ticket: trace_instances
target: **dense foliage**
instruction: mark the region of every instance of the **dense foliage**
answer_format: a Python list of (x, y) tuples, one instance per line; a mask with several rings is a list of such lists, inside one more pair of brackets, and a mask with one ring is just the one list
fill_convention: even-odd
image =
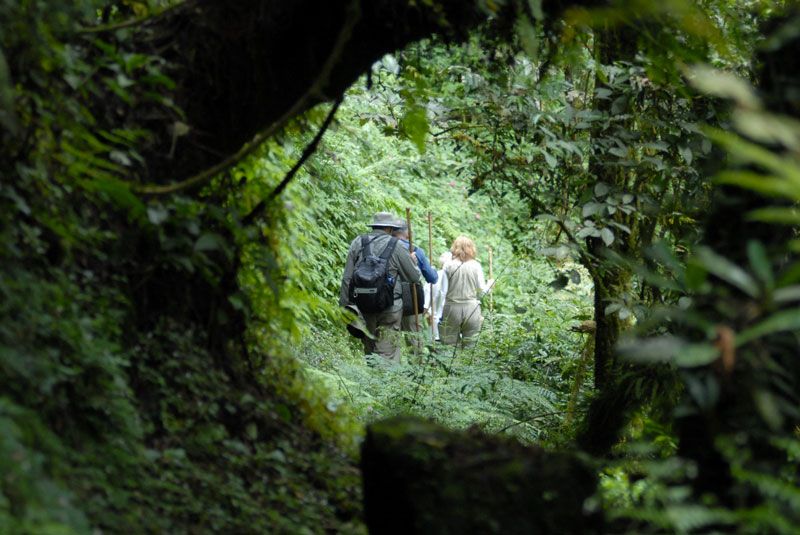
[(359, 514), (357, 475), (346, 452), (320, 436), (328, 423), (320, 396), (304, 395), (296, 366), (264, 358), (270, 346), (245, 347), (242, 328), (246, 300), (235, 289), (239, 239), (247, 239), (213, 195), (145, 199), (133, 193), (126, 173), (140, 164), (139, 149), (148, 143), (149, 133), (100, 115), (97, 98), (109, 101), (125, 111), (171, 105), (162, 93), (174, 84), (164, 72), (164, 58), (128, 52), (127, 29), (110, 34), (82, 33), (81, 27), (115, 22), (146, 9), (143, 3), (112, 5), (98, 13), (102, 3), (3, 2), (0, 6), (0, 93), (3, 97), (0, 200), (2, 273), (0, 285), (0, 415), (2, 468), (0, 530), (4, 533), (172, 532), (225, 531), (241, 532), (291, 531), (308, 525), (340, 530)]
[[(378, 67), (380, 91), (353, 88), (338, 115), (338, 122), (302, 175), (286, 192), (283, 205), (275, 207), (283, 222), (277, 249), (283, 278), (285, 282), (277, 302), (261, 271), (252, 273), (248, 284), (266, 324), (276, 308), (293, 312), (296, 331), (263, 327), (274, 337), (299, 346), (303, 359), (313, 366), (310, 374), (336, 389), (346, 406), (354, 404), (362, 421), (409, 411), (461, 426), (478, 424), (495, 431), (505, 427), (530, 439), (542, 435), (546, 426), (531, 424), (534, 418), (548, 418), (553, 424), (566, 410), (571, 375), (566, 370), (578, 368), (582, 335), (569, 332), (569, 325), (591, 316), (588, 285), (549, 286), (566, 269), (538, 255), (514, 252), (515, 241), (536, 239), (515, 226), (514, 212), (499, 213), (488, 196), (467, 194), (474, 163), (460, 155), (453, 143), (431, 144), (421, 153), (411, 140), (396, 138), (397, 133), (382, 126), (392, 115), (391, 100), (400, 88), (397, 76)], [(488, 248), (493, 249), (494, 275), (499, 279), (491, 299), (484, 303), (485, 326), (476, 349), (464, 351), (439, 346), (435, 354), (415, 355), (408, 349), (403, 367), (368, 367), (358, 342), (348, 337), (336, 309), (343, 258), (352, 238), (367, 231), (371, 214), (384, 209), (399, 213), (412, 206), (412, 228), (419, 246), (429, 250), (427, 214), (432, 214), (433, 263), (458, 234), (466, 233), (477, 240), (480, 258), (488, 274)], [(269, 176), (270, 160), (255, 158), (240, 169), (249, 176)], [(573, 277), (580, 282), (580, 273), (572, 268)], [(537, 334), (532, 340), (527, 334), (532, 330)]]
[[(218, 75), (177, 68), (186, 51), (170, 47), (188, 21), (170, 14), (192, 2), (0, 2), (0, 378), (0, 531), (10, 533), (363, 532), (357, 454), (365, 423), (407, 411), (459, 428), (476, 427), (540, 445), (585, 451), (602, 477), (598, 493), (584, 509), (603, 512), (610, 532), (788, 532), (800, 524), (800, 415), (798, 218), (800, 133), (795, 62), (800, 55), (797, 18), (780, 3), (676, 0), (567, 11), (559, 23), (535, 2), (477, 2), (493, 20), (454, 43), (427, 39), (382, 59), (337, 102), (306, 110), (322, 98), (322, 80), (298, 95), (297, 79), (284, 81), (287, 119), (264, 126), (254, 123), (268, 114), (251, 92), (241, 100), (259, 110), (245, 126), (220, 118), (226, 132), (256, 139), (227, 159), (189, 117), (215, 116), (235, 93), (196, 95), (188, 84)], [(415, 239), (435, 261), (459, 233), (475, 237), (485, 271), (492, 246), (496, 289), (483, 304), (486, 320), (476, 347), (459, 351), (430, 343), (421, 355), (407, 349), (402, 366), (374, 365), (347, 334), (335, 303), (345, 250), (376, 210), (403, 212), (411, 206)], [(356, 31), (347, 18), (332, 47), (353, 78), (387, 43), (363, 54), (339, 43)], [(444, 2), (401, 3), (441, 27), (473, 24), (472, 9), (448, 22), (453, 6)], [(262, 80), (260, 66), (230, 60), (246, 80)], [(213, 160), (222, 163), (184, 181), (184, 173)], [(428, 245), (427, 213), (433, 216), (432, 246)], [(203, 10), (188, 19), (203, 29)], [(280, 51), (245, 51), (263, 59)]]

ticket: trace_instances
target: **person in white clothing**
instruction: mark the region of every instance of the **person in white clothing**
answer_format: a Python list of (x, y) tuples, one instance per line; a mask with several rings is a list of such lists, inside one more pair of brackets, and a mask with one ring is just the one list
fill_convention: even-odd
[(448, 251), (439, 256), (438, 263), (441, 268), (437, 271), (438, 277), (437, 282), (432, 285), (426, 285), (425, 290), (425, 309), (429, 310), (430, 320), (432, 324), (433, 337), (435, 341), (440, 341), (439, 325), (442, 315), (447, 287), (447, 282), (444, 276), (444, 266), (452, 259), (452, 254)]
[(475, 259), (477, 254), (474, 242), (466, 236), (459, 236), (453, 243), (451, 249), (452, 259), (444, 266), (443, 287), (445, 298), (442, 314), (441, 337), (443, 342), (450, 345), (462, 344), (466, 346), (474, 344), (481, 327), (483, 319), (481, 312), (480, 299), (489, 292), (493, 284), (493, 280), (486, 280), (480, 263)]

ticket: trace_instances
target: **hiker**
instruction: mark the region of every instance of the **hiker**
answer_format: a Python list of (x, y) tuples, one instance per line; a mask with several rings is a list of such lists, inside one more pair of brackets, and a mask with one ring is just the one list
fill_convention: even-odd
[(398, 245), (399, 240), (390, 234), (399, 227), (397, 218), (388, 212), (375, 213), (371, 225), (372, 233), (359, 236), (350, 244), (340, 290), (340, 306), (356, 311), (362, 318), (368, 335), (362, 337), (365, 355), (376, 353), (388, 361), (400, 363), (400, 348), (402, 307), (401, 285), (397, 281), (418, 282), (421, 275), (412, 257), (404, 247)]
[[(422, 349), (422, 343), (421, 334), (416, 334), (423, 329), (418, 315), (425, 311), (425, 299), (423, 285), (419, 283), (402, 282), (403, 312), (401, 323), (401, 331), (415, 333), (406, 338), (407, 342), (418, 351)], [(430, 264), (423, 249), (415, 246), (411, 256), (416, 259), (418, 268), (426, 282), (435, 284), (438, 280), (438, 274)], [(397, 220), (398, 228), (393, 231), (392, 235), (400, 240), (400, 244), (408, 251), (410, 247), (408, 225), (404, 220)], [(415, 312), (412, 291), (417, 291), (417, 309)]]
[(439, 322), (440, 324), (447, 288), (447, 282), (444, 273), (444, 266), (452, 259), (452, 255), (448, 250), (440, 255), (438, 261), (439, 269), (437, 272), (437, 282), (430, 287), (426, 287), (425, 300), (425, 306), (430, 312), (429, 320), (431, 321), (433, 338), (436, 342), (440, 341)]
[(449, 345), (458, 345), (460, 340), (465, 346), (474, 344), (483, 320), (480, 304), (480, 299), (489, 292), (493, 284), (493, 280), (485, 280), (481, 264), (475, 259), (477, 254), (474, 242), (466, 236), (459, 236), (453, 243), (451, 249), (452, 259), (444, 266), (443, 289), (446, 297), (442, 313), (441, 334), (442, 341)]

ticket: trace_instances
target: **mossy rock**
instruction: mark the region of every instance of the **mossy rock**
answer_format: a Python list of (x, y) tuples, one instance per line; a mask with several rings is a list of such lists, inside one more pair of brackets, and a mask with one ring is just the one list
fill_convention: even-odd
[(432, 422), (412, 417), (396, 417), (370, 425), (362, 451), (366, 520), (371, 533), (433, 533), (438, 534), (491, 533), (515, 534), (552, 533), (600, 533), (602, 520), (598, 514), (587, 512), (585, 501), (594, 494), (597, 482), (595, 472), (575, 455), (524, 446), (515, 441), (474, 431), (452, 431)]

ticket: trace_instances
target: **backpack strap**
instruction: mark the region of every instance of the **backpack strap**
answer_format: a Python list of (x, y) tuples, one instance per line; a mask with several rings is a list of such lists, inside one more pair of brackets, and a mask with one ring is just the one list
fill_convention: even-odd
[(370, 239), (370, 235), (366, 234), (361, 236), (361, 242), (362, 248), (359, 254), (360, 255), (368, 256), (372, 254), (371, 251), (371, 243), (380, 236), (375, 236)]
[(379, 257), (385, 261), (386, 261), (390, 258), (392, 254), (398, 241), (398, 239), (394, 237), (391, 237), (389, 242)]
[(361, 252), (364, 256), (369, 256), (371, 253), (371, 249), (370, 245), (372, 240), (369, 239), (369, 235), (362, 235), (361, 238), (362, 249)]

